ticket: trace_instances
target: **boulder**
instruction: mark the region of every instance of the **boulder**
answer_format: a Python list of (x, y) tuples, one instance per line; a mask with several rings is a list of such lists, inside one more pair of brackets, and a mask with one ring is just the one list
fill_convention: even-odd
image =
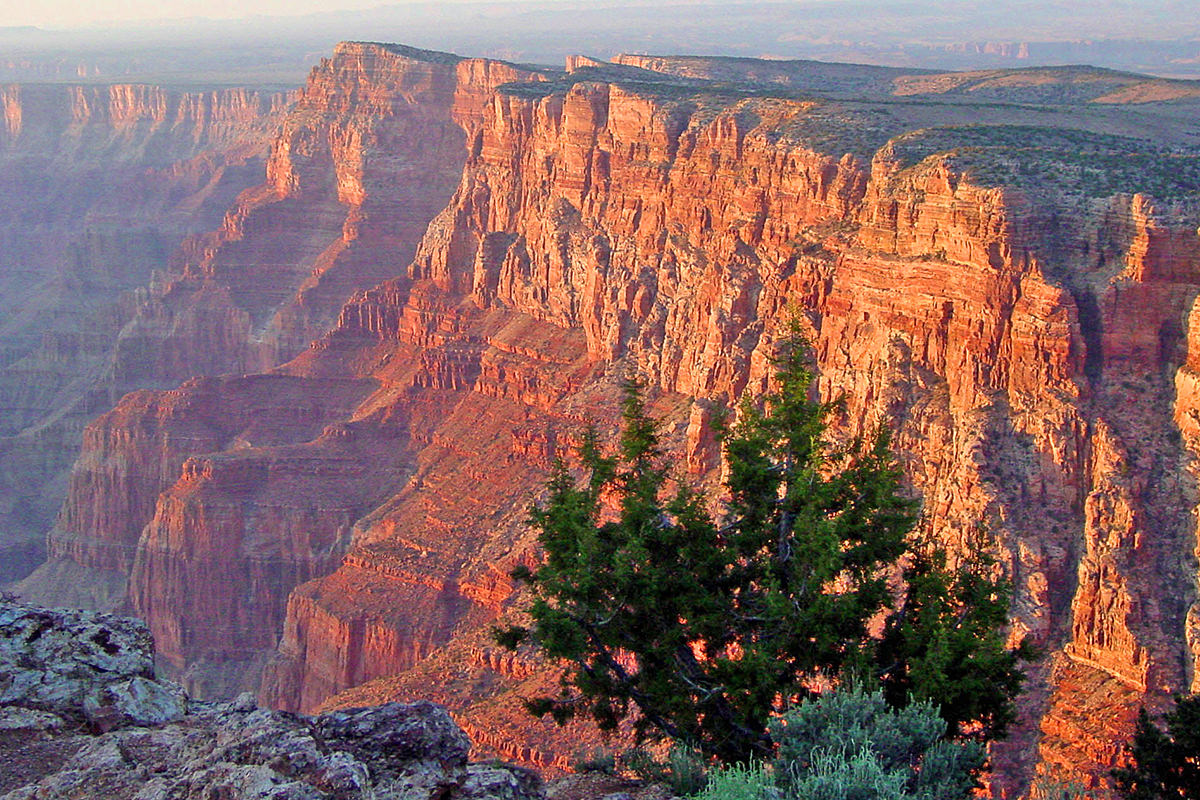
[(139, 676), (128, 680), (112, 683), (96, 688), (83, 700), (83, 711), (89, 723), (100, 733), (129, 725), (150, 726), (162, 725), (177, 720), (187, 712), (187, 698), (181, 687), (173, 684), (162, 683)]
[[(71, 718), (91, 718), (87, 708), (119, 707), (138, 716), (137, 706), (149, 702), (161, 704), (160, 700), (150, 700), (166, 690), (163, 684), (153, 691), (147, 687), (154, 677), (152, 639), (145, 624), (137, 620), (74, 610), (37, 608), (10, 602), (0, 605), (0, 705), (40, 710)], [(114, 720), (105, 724), (112, 728)]]
[(191, 703), (180, 686), (153, 678), (151, 637), (141, 622), (90, 612), (49, 610), (0, 602), (0, 800), (33, 800), (37, 798), (95, 798), (141, 800), (196, 798), (299, 800), (545, 800), (539, 776), (526, 770), (501, 764), (469, 765), (470, 740), (440, 705), (422, 702), (337, 711), (316, 718), (259, 708), (248, 693), (226, 703)]

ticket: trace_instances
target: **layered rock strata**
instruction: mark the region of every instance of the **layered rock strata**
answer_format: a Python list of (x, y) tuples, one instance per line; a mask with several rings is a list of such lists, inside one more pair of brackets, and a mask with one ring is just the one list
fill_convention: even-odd
[[(69, 496), (49, 535), (50, 561), (19, 587), (23, 594), (44, 601), (132, 607), (151, 618), (165, 667), (194, 690), (222, 695), (255, 684), (263, 655), (274, 649), (288, 590), (332, 569), (346, 548), (351, 524), (403, 484), (412, 468), (403, 444), (410, 436), (405, 415), (353, 421), (356, 406), (373, 390), (368, 370), (339, 366), (332, 393), (323, 387), (315, 393), (285, 376), (190, 382), (165, 395), (133, 394), (84, 432), (84, 452), (69, 478)], [(219, 230), (187, 242), (171, 275), (145, 293), (117, 343), (113, 371), (121, 385), (154, 384), (198, 373), (253, 372), (289, 358), (332, 323), (350, 292), (403, 273), (426, 226), (452, 193), (482, 120), (483, 99), (501, 82), (541, 80), (542, 74), (493, 61), (463, 59), (401, 47), (349, 43), (317, 67), (271, 148), (265, 184), (242, 193)], [(196, 526), (222, 528), (199, 547), (187, 542)], [(222, 588), (200, 597), (189, 588), (209, 581)], [(394, 452), (372, 450), (380, 436), (398, 443)], [(244, 451), (242, 459), (210, 456), (229, 447)], [(213, 499), (232, 489), (236, 497), (210, 509)], [(225, 618), (221, 626), (196, 625), (196, 619)], [(243, 555), (257, 565), (243, 570)]]
[(482, 95), (500, 83), (541, 78), (539, 73), (485, 60), (472, 60), (396, 46), (343, 43), (315, 69), (272, 143), (264, 182), (242, 193), (217, 230), (190, 240), (177, 255), (173, 274), (145, 300), (119, 342), (115, 370), (126, 380), (142, 374), (179, 381), (193, 375), (263, 371), (292, 358), (334, 323), (343, 304), (354, 292), (403, 274), (429, 221), (445, 206), (461, 174), (468, 138), (477, 126)]
[[(1048, 653), (1031, 671), (1020, 730), (995, 753), (997, 793), (1016, 796), (1037, 762), (1099, 782), (1115, 752), (1107, 741), (1140, 699), (1190, 687), (1195, 675), (1196, 565), (1192, 340), (1200, 261), (1189, 122), (1171, 151), (1111, 131), (1133, 129), (1126, 114), (961, 101), (867, 104), (663, 74), (674, 62), (645, 60), (613, 70), (588, 59), (551, 81), (507, 67), (379, 46), (347, 45), (315, 73), (301, 107), (394, 110), (386, 64), (413, 61), (424, 85), (454, 84), (447, 153), (457, 147), (458, 173), (402, 275), (354, 294), (329, 332), (273, 375), (192, 382), (171, 393), (133, 395), (91, 429), (54, 542), (63, 559), (130, 577), (130, 597), (159, 637), (163, 661), (196, 688), (227, 689), (246, 679), (280, 635), (279, 651), (263, 673), (262, 697), (281, 708), (311, 709), (355, 685), (358, 699), (432, 692), (506, 754), (553, 766), (578, 744), (521, 720), (513, 690), (544, 672), (488, 652), (486, 629), (516, 604), (510, 568), (537, 558), (523, 518), (554, 458), (569, 455), (587, 419), (612, 433), (622, 377), (643, 376), (680, 471), (702, 488), (719, 485), (719, 456), (708, 424), (718, 409), (765, 390), (781, 321), (799, 315), (813, 344), (822, 396), (847, 398), (836, 429), (848, 436), (885, 423), (925, 510), (924, 525), (955, 552), (990, 547), (1015, 582), (1012, 639), (1029, 638)], [(329, 209), (371, 192), (356, 163), (304, 142), (308, 115), (293, 124), (272, 157), (269, 202), (211, 240), (211, 254), (185, 270), (180, 286), (214, 286), (238, 300), (271, 356), (246, 356), (241, 365), (282, 357), (288, 265), (249, 256), (286, 229), (287, 192), (306, 198), (310, 165)], [(407, 186), (397, 162), (367, 160), (379, 185)], [(362, 253), (390, 253), (365, 232), (394, 206), (362, 220)]]
[(88, 420), (110, 407), (130, 386), (114, 380), (108, 366), (109, 355), (135, 300), (130, 294), (167, 268), (169, 254), (188, 235), (214, 228), (235, 196), (261, 175), (269, 139), (291, 100), (289, 93), (236, 89), (185, 91), (142, 85), (85, 86), (7, 85), (0, 88), (0, 382), (0, 584), (23, 576), (44, 558), (43, 534), (62, 499), (67, 469), (78, 453), (81, 430)]
[[(581, 357), (647, 376), (663, 393), (684, 462), (712, 480), (715, 461), (701, 398), (727, 403), (766, 387), (773, 331), (792, 305), (808, 320), (820, 371), (822, 396), (847, 396), (843, 430), (852, 434), (886, 418), (911, 480), (923, 496), (927, 527), (954, 548), (987, 545), (998, 552), (1016, 584), (1013, 638), (1028, 637), (1054, 655), (1032, 669), (1025, 727), (995, 756), (1011, 773), (995, 790), (1016, 792), (1032, 761), (1069, 772), (1083, 765), (1099, 781), (1116, 754), (1111, 741), (1145, 691), (1155, 696), (1187, 686), (1195, 669), (1184, 634), (1196, 573), (1177, 566), (1195, 544), (1188, 522), (1195, 486), (1176, 466), (1190, 458), (1171, 431), (1173, 366), (1182, 355), (1184, 319), (1197, 283), (1196, 213), (1138, 195), (1084, 198), (975, 181), (950, 155), (909, 159), (887, 147), (870, 161), (829, 154), (778, 132), (801, 127), (810, 111), (804, 102), (745, 99), (714, 110), (616, 84), (581, 82), (547, 95), (500, 92), (452, 206), (432, 224), (413, 265), (413, 277), (491, 313), (514, 313), (581, 337)], [(488, 559), (475, 559), (467, 521), (443, 534), (465, 544), (449, 565), (432, 564), (403, 581), (380, 567), (367, 583), (351, 578), (384, 561), (382, 544), (419, 536), (420, 553), (431, 548), (431, 516), (451, 516), (464, 500), (440, 487), (395, 504), (363, 528), (361, 542), (335, 575), (297, 590), (290, 602), (279, 663), (267, 672), (266, 697), (303, 708), (333, 689), (413, 663), (413, 652), (391, 655), (380, 643), (438, 615), (408, 599), (429, 573), (461, 577), (429, 587), (439, 592), (495, 574)], [(570, 416), (555, 425), (556, 410), (611, 397), (611, 384), (601, 376), (541, 411), (557, 454), (566, 453)], [(1111, 703), (1117, 722), (1084, 732), (1058, 721), (1064, 713), (1084, 717)], [(462, 716), (498, 724), (497, 704), (458, 694)], [(1131, 687), (1132, 692), (1084, 692), (1070, 671)], [(503, 520), (518, 520), (525, 493), (511, 492), (493, 507)], [(388, 610), (338, 598), (363, 596), (366, 585), (378, 596), (407, 598)], [(461, 488), (453, 461), (441, 461), (435, 476)], [(360, 319), (359, 304), (351, 304), (333, 342)], [(474, 394), (495, 393), (481, 359)], [(401, 319), (406, 312), (371, 309), (372, 319)], [(426, 494), (424, 519), (407, 517)], [(458, 638), (475, 623), (462, 613)], [(506, 467), (506, 488), (520, 475)], [(513, 553), (525, 546), (517, 528)]]

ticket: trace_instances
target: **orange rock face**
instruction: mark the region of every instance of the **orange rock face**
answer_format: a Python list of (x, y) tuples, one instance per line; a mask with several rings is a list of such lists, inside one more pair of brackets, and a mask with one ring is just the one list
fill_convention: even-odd
[(467, 140), (478, 116), (478, 95), (497, 83), (540, 76), (505, 65), (449, 57), (422, 61), (421, 51), (346, 43), (316, 68), (272, 144), (264, 183), (242, 193), (217, 230), (188, 241), (176, 258), (175, 274), (150, 294), (122, 334), (115, 370), (128, 381), (145, 374), (178, 381), (193, 375), (262, 371), (292, 358), (332, 325), (342, 305), (356, 291), (404, 273), (426, 225), (445, 205), (461, 175)]
[[(615, 76), (581, 58), (567, 78), (399, 48), (350, 44), (319, 66), (271, 152), (266, 184), (241, 196), (219, 232), (195, 241), (176, 279), (147, 301), (129, 345), (158, 359), (160, 375), (188, 369), (251, 371), (300, 354), (267, 374), (188, 382), (174, 392), (134, 394), (92, 426), (52, 542), (62, 559), (128, 577), (133, 606), (149, 620), (168, 668), (199, 691), (226, 692), (262, 674), (261, 695), (275, 706), (304, 710), (419, 693), (449, 703), (482, 746), (547, 767), (562, 767), (582, 734), (544, 729), (519, 714), (518, 692), (549, 680), (542, 666), (493, 651), (486, 630), (519, 602), (508, 572), (537, 558), (524, 517), (554, 458), (569, 453), (587, 419), (613, 432), (621, 377), (644, 375), (680, 472), (706, 489), (719, 486), (719, 455), (707, 425), (717, 408), (765, 390), (780, 322), (797, 313), (810, 332), (823, 396), (847, 398), (837, 429), (848, 435), (887, 423), (931, 530), (958, 553), (983, 538), (1014, 580), (1013, 640), (1028, 637), (1048, 653), (1031, 671), (1018, 732), (995, 751), (995, 792), (1015, 797), (1038, 764), (1099, 783), (1140, 699), (1192, 687), (1200, 644), (1196, 598), (1195, 447), (1200, 447), (1197, 214), (1192, 206), (1142, 195), (1066, 190), (971, 168), (972, 147), (919, 147), (923, 120), (891, 118), (877, 144), (861, 131), (871, 120), (828, 100), (698, 89), (672, 75), (655, 84), (643, 70), (677, 71), (670, 59), (630, 61)], [(1038, 150), (1066, 173), (1072, 153)]]

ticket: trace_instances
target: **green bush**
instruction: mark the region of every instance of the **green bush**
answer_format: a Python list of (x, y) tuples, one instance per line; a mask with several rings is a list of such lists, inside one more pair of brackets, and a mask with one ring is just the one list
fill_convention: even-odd
[(876, 755), (866, 748), (857, 752), (818, 750), (805, 771), (790, 778), (792, 789), (786, 796), (806, 800), (902, 800), (911, 796), (905, 792), (906, 776), (899, 772), (885, 770)]
[(752, 762), (747, 765), (735, 764), (713, 772), (703, 790), (695, 795), (696, 800), (782, 800), (783, 793), (776, 787), (773, 772), (760, 762)]
[(644, 780), (664, 784), (671, 788), (674, 793), (681, 796), (689, 796), (700, 792), (705, 786), (708, 780), (703, 757), (693, 748), (677, 743), (673, 743), (666, 755), (665, 761), (659, 761), (646, 749), (639, 747), (634, 748), (622, 754), (619, 760), (621, 768)]
[(714, 772), (699, 800), (922, 800), (964, 800), (972, 794), (986, 757), (983, 746), (975, 742), (947, 740), (947, 725), (930, 702), (917, 702), (898, 710), (889, 707), (881, 692), (868, 693), (854, 688), (830, 691), (805, 702), (775, 722), (771, 736), (779, 744), (776, 756), (766, 765), (737, 765)]

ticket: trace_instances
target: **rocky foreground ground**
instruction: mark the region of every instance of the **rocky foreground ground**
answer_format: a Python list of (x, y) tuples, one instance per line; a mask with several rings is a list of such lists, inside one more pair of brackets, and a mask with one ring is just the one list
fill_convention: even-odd
[(140, 621), (90, 612), (45, 609), (0, 602), (0, 799), (11, 800), (41, 798), (236, 799), (315, 800), (319, 798), (433, 800), (542, 800), (546, 795), (537, 773), (501, 763), (468, 763), (469, 739), (442, 707), (426, 702), (385, 705), (312, 717), (261, 709), (248, 693), (228, 703), (193, 702), (178, 685), (154, 679), (151, 635)]

